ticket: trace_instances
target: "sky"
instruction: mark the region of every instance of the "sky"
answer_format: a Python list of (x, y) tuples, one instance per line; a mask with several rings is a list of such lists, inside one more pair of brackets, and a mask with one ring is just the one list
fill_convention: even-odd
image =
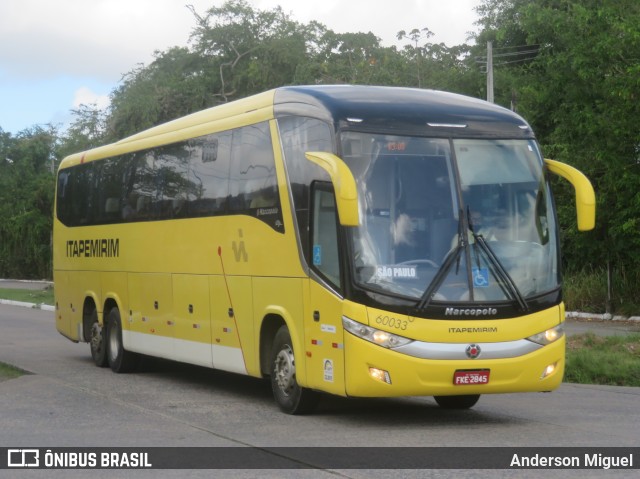
[[(0, 129), (13, 134), (34, 126), (51, 124), (63, 129), (72, 119), (71, 111), (83, 104), (96, 104), (102, 108), (108, 106), (110, 92), (117, 87), (123, 75), (140, 64), (149, 64), (153, 59), (153, 51), (163, 51), (173, 46), (188, 46), (190, 32), (195, 25), (194, 17), (186, 5), (192, 5), (198, 13), (223, 4), (223, 0), (0, 0)], [(269, 11), (278, 5), (296, 21), (304, 24), (314, 19), (336, 32), (372, 32), (381, 39), (383, 46), (397, 44), (396, 35), (398, 31), (427, 28), (435, 34), (429, 41), (452, 46), (466, 42), (469, 32), (476, 31), (477, 16), (474, 9), (482, 0), (320, 0), (247, 0), (256, 8)]]

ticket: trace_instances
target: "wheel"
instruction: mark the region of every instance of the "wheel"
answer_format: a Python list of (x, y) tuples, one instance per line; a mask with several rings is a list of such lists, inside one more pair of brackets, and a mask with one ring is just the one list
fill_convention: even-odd
[(434, 396), (434, 398), (437, 403), (441, 408), (450, 409), (468, 409), (472, 407), (476, 404), (479, 399), (480, 395), (462, 395), (460, 396)]
[(94, 309), (91, 314), (90, 321), (91, 327), (89, 333), (90, 334), (89, 341), (92, 358), (97, 367), (106, 367), (108, 363), (106, 351), (105, 328), (99, 324), (97, 310)]
[(286, 413), (292, 415), (309, 413), (315, 408), (318, 399), (317, 394), (313, 391), (299, 386), (296, 380), (295, 359), (291, 338), (287, 327), (283, 325), (277, 332), (274, 339), (272, 351), (271, 370), (270, 379), (275, 400), (281, 410)]
[(108, 363), (113, 372), (120, 373), (132, 372), (137, 365), (139, 358), (137, 354), (125, 350), (123, 345), (122, 336), (122, 328), (119, 310), (113, 307), (108, 316), (108, 321), (107, 334), (108, 340), (106, 349), (107, 353)]

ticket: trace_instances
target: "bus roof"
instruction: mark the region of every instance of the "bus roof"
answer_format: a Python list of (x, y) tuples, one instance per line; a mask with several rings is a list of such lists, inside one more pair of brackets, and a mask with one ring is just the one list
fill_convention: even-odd
[(485, 101), (457, 94), (439, 91), (411, 88), (347, 85), (329, 86), (295, 86), (276, 89), (274, 100), (274, 110), (276, 117), (292, 114), (312, 116), (331, 121), (338, 127), (391, 131), (395, 130), (407, 134), (434, 136), (520, 138), (533, 138), (533, 133), (526, 121), (512, 111)]
[(332, 123), (335, 128), (351, 128), (366, 131), (381, 131), (409, 135), (444, 137), (458, 137), (533, 138), (533, 132), (527, 123), (518, 115), (502, 107), (474, 98), (440, 91), (411, 88), (353, 85), (320, 85), (316, 86), (291, 86), (279, 88), (204, 110), (151, 128), (123, 139), (115, 143), (72, 155), (63, 160), (61, 167), (170, 143), (277, 117), (296, 115), (318, 118)]

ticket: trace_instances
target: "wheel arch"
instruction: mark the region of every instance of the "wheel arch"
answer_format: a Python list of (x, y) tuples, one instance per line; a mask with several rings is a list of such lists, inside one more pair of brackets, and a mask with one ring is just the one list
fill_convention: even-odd
[(260, 371), (263, 376), (268, 376), (270, 373), (270, 360), (272, 352), (273, 341), (278, 330), (281, 326), (286, 325), (289, 331), (297, 363), (301, 366), (297, 371), (298, 381), (304, 384), (306, 380), (305, 353), (303, 335), (304, 333), (302, 320), (296, 323), (289, 311), (281, 307), (273, 306), (275, 307), (268, 308), (261, 322), (260, 329), (259, 346)]
[(122, 307), (117, 299), (111, 296), (110, 296), (105, 299), (105, 301), (103, 311), (103, 318), (108, 318), (108, 317), (110, 313), (114, 308), (119, 310), (122, 311)]
[(90, 332), (93, 320), (93, 313), (96, 312), (98, 317), (99, 324), (104, 324), (103, 319), (101, 316), (100, 311), (98, 311), (97, 306), (99, 303), (96, 295), (92, 292), (87, 292), (83, 303), (82, 314), (82, 332), (81, 339), (85, 342), (90, 342)]
[(270, 313), (265, 316), (261, 322), (259, 343), (260, 347), (260, 371), (263, 376), (268, 376), (270, 373), (270, 369), (269, 364), (272, 352), (273, 341), (277, 332), (282, 325), (286, 325), (286, 323), (282, 316), (278, 314)]

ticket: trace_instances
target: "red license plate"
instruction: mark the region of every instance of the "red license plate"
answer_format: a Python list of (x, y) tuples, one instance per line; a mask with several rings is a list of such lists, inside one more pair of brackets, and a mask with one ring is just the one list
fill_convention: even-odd
[(481, 370), (458, 370), (454, 372), (453, 380), (453, 384), (457, 386), (470, 385), (481, 385), (489, 383), (490, 371), (489, 369), (483, 369)]

